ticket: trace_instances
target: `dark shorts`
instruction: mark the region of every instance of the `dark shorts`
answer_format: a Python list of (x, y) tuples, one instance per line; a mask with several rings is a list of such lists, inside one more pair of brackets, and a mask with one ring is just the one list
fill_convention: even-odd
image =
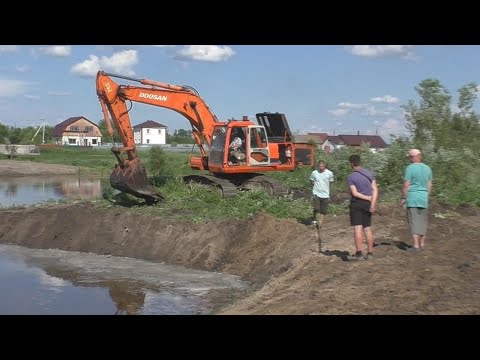
[(371, 203), (369, 201), (358, 199), (351, 201), (349, 206), (350, 212), (350, 222), (351, 226), (361, 225), (365, 228), (371, 226), (372, 217), (372, 213), (370, 211)]
[(319, 213), (323, 215), (326, 215), (327, 213), (329, 203), (329, 199), (327, 198), (319, 198), (318, 196), (314, 195), (314, 208), (315, 212)]

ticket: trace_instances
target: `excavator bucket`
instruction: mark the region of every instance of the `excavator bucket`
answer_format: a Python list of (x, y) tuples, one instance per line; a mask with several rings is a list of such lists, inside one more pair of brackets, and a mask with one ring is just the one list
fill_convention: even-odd
[(122, 167), (120, 164), (116, 164), (115, 168), (110, 177), (110, 183), (112, 187), (122, 192), (128, 193), (134, 196), (145, 199), (146, 203), (150, 205), (162, 200), (163, 196), (156, 192), (155, 190), (148, 182), (145, 169), (138, 159), (132, 160), (125, 160)]

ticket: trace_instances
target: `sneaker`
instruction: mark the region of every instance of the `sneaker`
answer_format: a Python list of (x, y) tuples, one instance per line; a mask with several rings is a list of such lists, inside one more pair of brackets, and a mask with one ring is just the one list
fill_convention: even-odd
[(365, 256), (365, 260), (373, 260), (374, 258), (373, 253), (367, 253), (366, 258)]
[(348, 261), (361, 261), (365, 260), (365, 256), (364, 258), (363, 254), (356, 254), (354, 255), (350, 255), (347, 257)]
[(415, 252), (420, 252), (421, 250), (421, 248), (416, 248), (412, 246), (406, 249), (408, 252), (417, 253)]

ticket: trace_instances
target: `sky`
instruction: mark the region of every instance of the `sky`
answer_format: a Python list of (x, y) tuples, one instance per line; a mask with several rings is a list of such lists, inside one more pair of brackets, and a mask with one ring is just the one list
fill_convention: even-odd
[[(457, 111), (458, 88), (471, 82), (480, 82), (480, 45), (146, 45), (18, 45), (0, 45), (0, 124), (17, 127), (40, 126), (44, 123), (52, 127), (71, 117), (82, 116), (97, 124), (103, 117), (95, 86), (95, 78), (98, 70), (141, 79), (148, 79), (171, 84), (192, 86), (220, 120), (248, 118), (255, 121), (255, 114), (262, 112), (279, 112), (285, 114), (293, 133), (325, 132), (331, 135), (351, 134), (380, 135), (387, 143), (392, 136), (407, 135), (402, 106), (411, 100), (418, 104), (419, 98), (414, 88), (424, 79), (437, 78), (453, 97), (452, 110)], [(188, 120), (172, 110), (133, 102), (130, 114), (132, 126), (150, 119), (168, 127), (169, 134), (176, 129), (191, 129)], [(118, 78), (113, 79), (120, 85), (143, 85)], [(476, 111), (480, 107), (476, 99)]]

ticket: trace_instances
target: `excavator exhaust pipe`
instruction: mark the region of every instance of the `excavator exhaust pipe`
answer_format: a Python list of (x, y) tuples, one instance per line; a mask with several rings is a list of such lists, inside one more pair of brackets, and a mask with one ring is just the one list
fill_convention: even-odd
[(128, 193), (136, 197), (145, 199), (147, 204), (151, 205), (163, 200), (164, 197), (155, 191), (155, 190), (148, 182), (145, 169), (138, 159), (134, 159), (132, 160), (125, 160), (122, 165), (116, 164), (115, 168), (110, 177), (110, 183), (112, 187), (122, 192)]

